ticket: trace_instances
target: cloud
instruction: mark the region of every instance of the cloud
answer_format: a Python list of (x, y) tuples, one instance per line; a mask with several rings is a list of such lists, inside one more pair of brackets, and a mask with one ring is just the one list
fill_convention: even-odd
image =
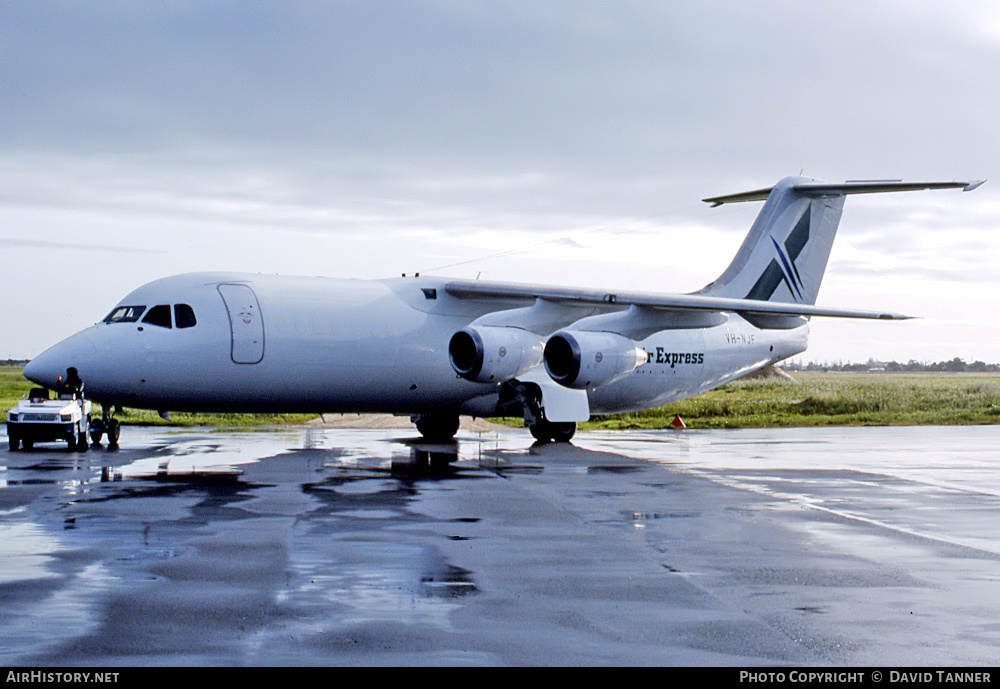
[[(0, 207), (11, 222), (0, 237), (4, 247), (44, 263), (89, 246), (159, 252), (156, 271), (228, 262), (345, 276), (363, 268), (378, 276), (462, 261), (463, 270), (581, 284), (592, 281), (647, 289), (671, 273), (712, 277), (751, 223), (757, 207), (702, 209), (699, 198), (768, 185), (798, 171), (825, 179), (993, 177), (1000, 143), (993, 81), (1000, 70), (1000, 20), (991, 5), (973, 2), (844, 2), (835, 8), (785, 0), (762, 3), (539, 2), (367, 2), (251, 4), (232, 1), (127, 5), (98, 1), (5, 3), (0, 8), (5, 106), (0, 112)], [(1000, 190), (987, 185), (970, 195), (944, 192), (849, 200), (825, 286), (875, 270), (900, 278), (981, 280), (994, 289), (984, 258), (999, 253), (991, 232), (1000, 204)], [(134, 275), (132, 264), (113, 264), (108, 300)], [(536, 251), (471, 265), (509, 249), (512, 238)], [(10, 254), (0, 258), (8, 291), (18, 288)], [(572, 242), (600, 249), (590, 259)], [(662, 270), (635, 269), (662, 258)], [(318, 248), (338, 246), (319, 261)], [(305, 246), (297, 259), (287, 246)], [(948, 243), (926, 239), (949, 233)]]
[(48, 250), (57, 250), (68, 249), (99, 252), (142, 253), (163, 253), (152, 249), (145, 249), (108, 245), (81, 243), (5, 238), (0, 238), (0, 245), (9, 247), (32, 248)]

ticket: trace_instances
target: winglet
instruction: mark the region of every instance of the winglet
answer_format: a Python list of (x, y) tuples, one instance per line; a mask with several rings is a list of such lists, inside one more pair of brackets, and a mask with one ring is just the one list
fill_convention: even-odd
[(978, 180), (968, 183), (963, 189), (964, 192), (972, 191), (974, 190), (986, 182), (986, 180)]

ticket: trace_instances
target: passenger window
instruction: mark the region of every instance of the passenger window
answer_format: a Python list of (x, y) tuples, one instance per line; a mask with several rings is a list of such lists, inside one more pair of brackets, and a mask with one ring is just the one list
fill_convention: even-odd
[(171, 328), (171, 317), (169, 305), (158, 305), (149, 309), (146, 315), (141, 322), (161, 327), (167, 328)]
[(176, 304), (174, 308), (175, 323), (177, 328), (187, 328), (195, 326), (197, 322), (193, 308), (186, 304)]
[(104, 320), (105, 323), (110, 323), (133, 322), (137, 321), (145, 310), (146, 306), (137, 305), (132, 306), (117, 306)]

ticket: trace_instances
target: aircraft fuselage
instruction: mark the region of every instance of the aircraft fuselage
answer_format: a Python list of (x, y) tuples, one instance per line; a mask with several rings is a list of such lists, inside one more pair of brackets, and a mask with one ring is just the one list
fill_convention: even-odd
[[(141, 307), (137, 320), (101, 321), (47, 350), (28, 365), (24, 375), (51, 388), (70, 364), (79, 370), (90, 398), (114, 404), (167, 411), (238, 412), (382, 412), (406, 414), (445, 412), (484, 417), (497, 414), (498, 384), (472, 382), (457, 375), (448, 361), (448, 342), (454, 333), (479, 317), (497, 310), (497, 302), (452, 298), (445, 290), (446, 280), (423, 277), (377, 281), (219, 273), (181, 275), (154, 281), (130, 293), (116, 308)], [(622, 379), (587, 392), (590, 414), (613, 413), (647, 408), (703, 392), (745, 373), (805, 350), (807, 326), (792, 331), (761, 331), (733, 314), (726, 323), (711, 328), (673, 329), (654, 333), (636, 343), (647, 352), (647, 362)], [(141, 320), (157, 305), (173, 316), (163, 325)], [(190, 306), (196, 324), (181, 328), (176, 305)], [(525, 306), (512, 300), (509, 309)]]

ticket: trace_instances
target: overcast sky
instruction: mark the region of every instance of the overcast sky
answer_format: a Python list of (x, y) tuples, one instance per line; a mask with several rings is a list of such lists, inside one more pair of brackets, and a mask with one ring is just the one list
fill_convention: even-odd
[(127, 292), (149, 280), (180, 272), (214, 269), (379, 279), (409, 273), (658, 291), (694, 291), (716, 277), (731, 259), (761, 204), (709, 207), (700, 198), (758, 188), (799, 172), (824, 180), (900, 178), (908, 180), (993, 179), (976, 192), (945, 191), (850, 197), (819, 298), (822, 305), (902, 311), (923, 318), (901, 324), (814, 320), (808, 361), (976, 359), (1000, 363), (1000, 6), (995, 2), (582, 2), (416, 2), (57, 2), (8, 0), (0, 5), (0, 274), (0, 357), (30, 358), (60, 339), (101, 319)]

